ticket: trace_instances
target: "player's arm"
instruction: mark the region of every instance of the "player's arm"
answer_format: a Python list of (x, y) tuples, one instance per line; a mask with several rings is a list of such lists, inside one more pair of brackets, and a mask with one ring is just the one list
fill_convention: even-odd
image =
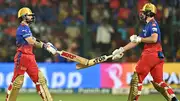
[(21, 33), (22, 36), (27, 42), (29, 44), (39, 48), (43, 48), (49, 52), (53, 54), (56, 54), (57, 52), (57, 50), (51, 43), (47, 42), (49, 43), (44, 43), (38, 40), (34, 37), (32, 35), (28, 29), (22, 29), (22, 35)]
[(34, 46), (38, 48), (43, 48), (44, 43), (31, 36), (28, 37), (24, 39), (29, 43), (27, 44), (29, 44)]
[(131, 42), (129, 43), (123, 47), (120, 47), (120, 48), (113, 51), (112, 54), (113, 55), (112, 59), (114, 60), (122, 58), (124, 52), (133, 48), (137, 46), (139, 43), (138, 43)]
[(124, 51), (122, 52), (124, 52), (133, 48), (137, 46), (139, 43), (135, 43), (131, 42), (129, 43), (123, 47)]
[(158, 34), (157, 33), (153, 33), (150, 37), (142, 38), (141, 37), (141, 42), (148, 43), (156, 43), (158, 38)]
[(135, 35), (132, 35), (130, 38), (131, 42), (140, 43), (140, 42), (147, 43), (156, 43), (158, 39), (158, 34), (159, 36), (158, 32), (158, 28), (156, 24), (154, 22), (149, 28), (149, 30), (148, 30), (150, 34), (150, 36), (148, 37), (143, 37)]
[(158, 39), (158, 34), (157, 33), (153, 33), (153, 35), (152, 33), (150, 37), (146, 37), (144, 38), (136, 35), (132, 35), (130, 38), (131, 42), (136, 43), (141, 43), (139, 42), (148, 43), (156, 43)]
[(55, 54), (57, 53), (57, 50), (51, 43), (47, 42), (49, 43), (44, 43), (39, 40), (38, 40), (32, 36), (28, 36), (30, 37), (26, 37), (25, 39), (28, 43), (29, 44), (34, 46), (38, 48), (43, 48), (54, 55)]

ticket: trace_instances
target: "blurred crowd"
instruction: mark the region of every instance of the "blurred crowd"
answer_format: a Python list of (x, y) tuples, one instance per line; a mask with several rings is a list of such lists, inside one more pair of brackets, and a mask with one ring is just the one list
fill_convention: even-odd
[[(15, 39), (16, 33), (16, 29), (19, 24), (17, 17), (17, 13), (20, 8), (25, 6), (31, 8), (35, 14), (36, 18), (36, 22), (31, 25), (31, 28), (34, 36), (45, 42), (51, 41), (59, 50), (66, 50), (75, 54), (89, 58), (93, 58), (105, 54), (110, 54), (115, 49), (127, 44), (129, 42), (129, 38), (133, 33), (138, 35), (141, 31), (143, 24), (139, 22), (138, 15), (139, 10), (145, 3), (150, 2), (157, 6), (157, 12), (156, 19), (159, 23), (162, 35), (162, 40), (163, 50), (166, 57), (167, 62), (180, 62), (180, 40), (179, 42), (180, 34), (180, 0), (0, 0), (0, 62), (12, 62), (16, 51)], [(58, 55), (54, 56), (42, 49), (35, 49), (34, 52), (36, 55), (36, 60), (39, 62), (72, 62), (65, 59)], [(140, 56), (141, 48), (137, 47), (126, 53), (122, 59), (117, 61), (126, 62), (136, 62)], [(85, 47), (84, 43), (87, 43), (88, 47)]]

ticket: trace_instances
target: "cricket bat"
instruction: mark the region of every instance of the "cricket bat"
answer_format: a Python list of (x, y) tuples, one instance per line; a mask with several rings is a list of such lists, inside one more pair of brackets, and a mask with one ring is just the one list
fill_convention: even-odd
[[(81, 69), (89, 67), (94, 65), (100, 63), (107, 61), (107, 59), (111, 58), (114, 56), (112, 55), (108, 55), (110, 56), (104, 55), (96, 58), (90, 59), (90, 60), (77, 55), (63, 50), (59, 51), (57, 51), (58, 54), (63, 57), (70, 60), (79, 63), (77, 64), (76, 65), (76, 69)], [(119, 55), (123, 56), (123, 52), (122, 54)]]
[(94, 65), (100, 63), (107, 61), (107, 59), (111, 58), (114, 56), (112, 55), (108, 55), (110, 56), (105, 55), (92, 59), (90, 59), (87, 64), (87, 65), (82, 64), (80, 63), (76, 64), (76, 69), (81, 69), (89, 67)]
[(63, 57), (72, 61), (77, 62), (84, 65), (87, 65), (89, 60), (87, 59), (72, 53), (62, 50), (61, 51), (57, 51), (58, 54)]
[[(108, 59), (113, 57), (113, 55), (108, 55), (110, 56), (105, 55), (92, 59), (90, 59), (87, 64), (88, 65), (80, 64), (81, 63), (76, 64), (76, 69), (81, 69), (88, 68), (89, 67), (97, 64), (100, 63), (107, 61)], [(124, 54), (122, 53), (121, 52), (120, 57), (123, 57)]]

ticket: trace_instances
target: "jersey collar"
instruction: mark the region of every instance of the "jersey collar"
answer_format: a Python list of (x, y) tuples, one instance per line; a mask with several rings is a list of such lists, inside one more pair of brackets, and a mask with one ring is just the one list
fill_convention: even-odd
[(27, 26), (23, 23), (19, 24), (22, 26)]

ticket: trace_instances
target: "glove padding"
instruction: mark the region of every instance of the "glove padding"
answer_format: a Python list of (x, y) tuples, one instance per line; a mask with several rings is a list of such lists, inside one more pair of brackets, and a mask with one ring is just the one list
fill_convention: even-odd
[(118, 48), (120, 49), (115, 49), (112, 54), (113, 55), (120, 54), (124, 52), (124, 48), (122, 47)]
[(44, 44), (44, 48), (49, 52), (54, 55), (57, 53), (57, 48), (55, 47), (54, 46), (52, 43), (49, 42)]
[(122, 58), (124, 54), (122, 53), (118, 54), (117, 54), (112, 57), (112, 60), (116, 60)]
[(112, 60), (116, 60), (122, 58), (123, 56), (124, 48), (122, 47), (118, 48), (120, 49), (115, 49), (112, 54), (113, 55)]
[(130, 38), (130, 41), (136, 43), (140, 43), (141, 41), (141, 37), (140, 37), (136, 35), (132, 35)]

